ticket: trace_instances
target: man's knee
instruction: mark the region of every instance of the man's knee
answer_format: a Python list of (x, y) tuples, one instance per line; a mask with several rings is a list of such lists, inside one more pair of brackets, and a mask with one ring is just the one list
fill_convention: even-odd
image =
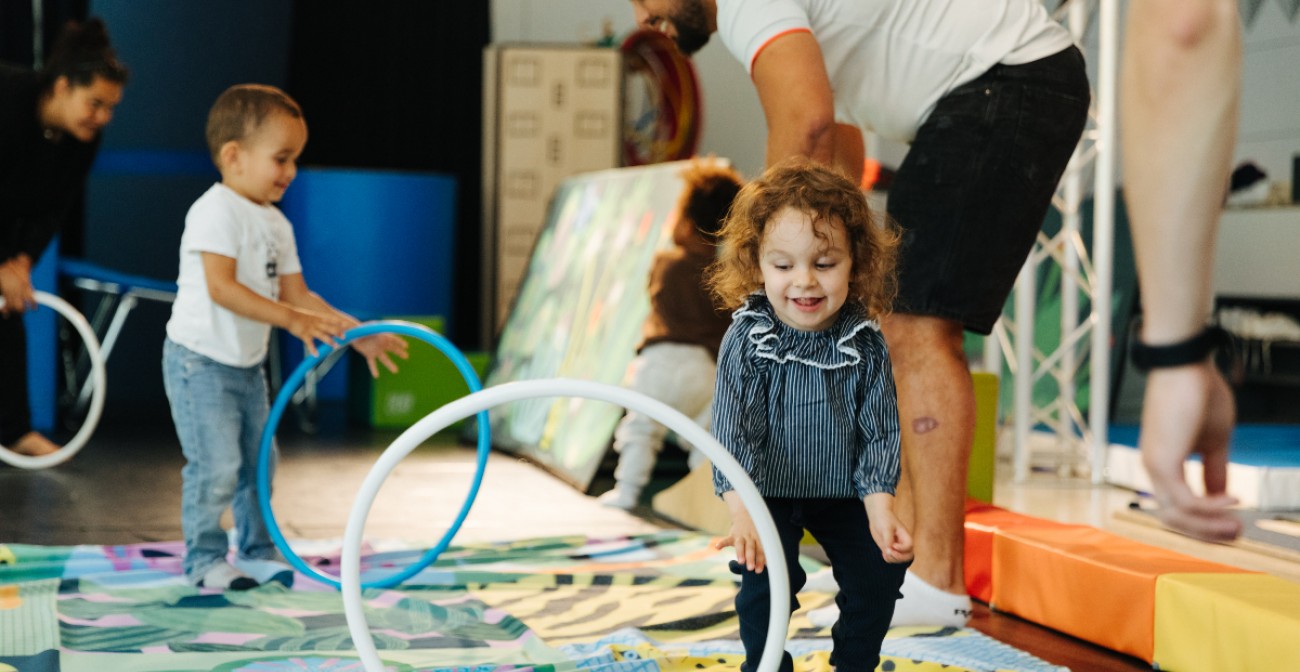
[(962, 352), (963, 336), (963, 327), (957, 321), (931, 316), (900, 314), (891, 314), (882, 323), (882, 332), (886, 339), (894, 365), (906, 367), (914, 361), (922, 363), (944, 354), (964, 356)]

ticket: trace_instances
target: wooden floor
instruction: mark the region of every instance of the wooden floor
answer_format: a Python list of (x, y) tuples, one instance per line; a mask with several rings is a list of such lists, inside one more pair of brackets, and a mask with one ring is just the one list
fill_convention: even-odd
[[(0, 465), (0, 543), (55, 544), (109, 544), (180, 539), (180, 471), (183, 461), (170, 426), (160, 423), (150, 426), (104, 427), (83, 452), (59, 468), (28, 472)], [(613, 535), (653, 531), (669, 524), (663, 521), (603, 508), (592, 499), (534, 465), (497, 452), (490, 459), (479, 497), (456, 540), (465, 542), (564, 534)], [(371, 465), (396, 434), (339, 427), (312, 436), (285, 431), (273, 502), (278, 521), (286, 537), (341, 538), (353, 496)], [(401, 464), (380, 493), (366, 530), (367, 539), (437, 540), (462, 504), (474, 469), (474, 450), (444, 439), (422, 447)], [(1130, 492), (1037, 476), (1025, 485), (998, 483), (996, 504), (1034, 515), (1099, 526), (1152, 543), (1165, 543), (1187, 552), (1295, 578), (1300, 569), (1283, 563), (1273, 566), (1256, 558), (1226, 560), (1232, 550), (1203, 544), (1141, 526), (1118, 523), (1110, 515), (1133, 499)], [(1150, 670), (1143, 662), (979, 606), (971, 623), (974, 628), (1053, 663), (1075, 670)], [(685, 469), (684, 464), (667, 459), (655, 476), (660, 488)], [(593, 486), (593, 493), (609, 488), (611, 478), (606, 470)]]

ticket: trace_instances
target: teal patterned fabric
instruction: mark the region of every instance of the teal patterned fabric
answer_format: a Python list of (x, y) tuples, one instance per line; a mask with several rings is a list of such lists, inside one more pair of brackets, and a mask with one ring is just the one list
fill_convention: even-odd
[[(673, 672), (696, 669), (694, 661), (715, 652), (731, 661), (716, 669), (733, 669), (738, 645), (733, 604), (735, 585), (722, 553), (711, 548), (709, 537), (689, 532), (668, 531), (647, 535), (601, 539), (572, 536), (451, 547), (436, 563), (396, 589), (375, 589), (365, 592), (367, 616), (378, 650), (394, 672)], [(292, 590), (274, 582), (243, 593), (192, 588), (181, 575), (181, 542), (113, 546), (44, 547), (0, 544), (0, 672), (21, 672), (362, 671), (352, 645), (339, 592), (297, 574)], [(918, 656), (906, 669), (942, 669), (937, 661), (949, 661), (949, 669), (1049, 671), (1052, 667), (967, 629), (944, 633), (922, 632), (886, 642), (886, 652)], [(810, 626), (804, 619), (791, 631), (808, 661), (798, 672), (828, 671), (829, 631)], [(398, 571), (423, 553), (417, 549), (363, 553), (363, 579)], [(301, 546), (301, 554), (326, 574), (338, 571), (338, 549), (313, 541)], [(807, 607), (821, 606), (831, 595), (806, 598)], [(686, 658), (672, 651), (688, 645)]]

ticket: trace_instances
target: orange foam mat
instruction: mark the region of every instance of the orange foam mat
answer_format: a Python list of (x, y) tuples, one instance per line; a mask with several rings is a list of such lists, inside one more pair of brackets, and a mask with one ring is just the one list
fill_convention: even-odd
[(968, 594), (972, 597), (987, 603), (992, 600), (993, 587), (993, 539), (997, 530), (1025, 527), (1062, 527), (1063, 523), (1026, 515), (983, 503), (969, 498), (966, 505), (964, 541), (964, 576)]
[(1220, 672), (1268, 670), (1300, 670), (1300, 584), (1265, 574), (1165, 574), (1156, 582), (1155, 639), (1154, 663), (1159, 669), (1181, 672)]
[(1151, 661), (1153, 656), (1156, 580), (1160, 575), (1172, 573), (1245, 573), (1241, 569), (1205, 561), (1117, 536), (1088, 526), (1064, 525), (1057, 527), (1022, 527), (996, 531), (993, 544), (993, 588), (992, 607), (1111, 649)]

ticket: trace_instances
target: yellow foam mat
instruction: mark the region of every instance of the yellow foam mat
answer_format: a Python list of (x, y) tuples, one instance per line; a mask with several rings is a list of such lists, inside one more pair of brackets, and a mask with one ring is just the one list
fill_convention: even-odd
[(1300, 584), (1264, 574), (1174, 573), (1160, 576), (1156, 583), (1154, 662), (1158, 669), (1180, 672), (1217, 672), (1278, 670), (1300, 670)]
[(1063, 525), (1052, 527), (1019, 527), (997, 531), (994, 536), (992, 570), (992, 605), (998, 609), (1100, 645), (1149, 661), (1153, 654), (1154, 585), (1160, 575), (1176, 573), (1232, 573), (1244, 571), (1131, 540), (1087, 526)]

